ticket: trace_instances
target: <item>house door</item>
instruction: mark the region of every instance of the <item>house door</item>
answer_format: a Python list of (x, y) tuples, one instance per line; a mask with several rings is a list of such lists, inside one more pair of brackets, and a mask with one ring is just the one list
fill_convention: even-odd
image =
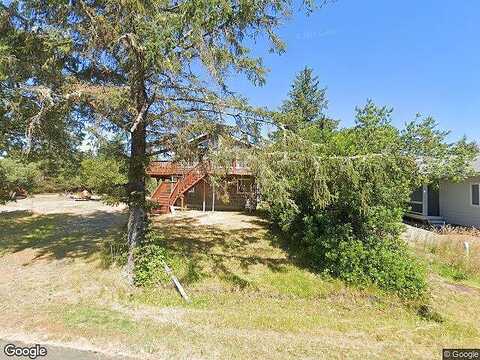
[(429, 185), (428, 188), (428, 216), (440, 216), (439, 201), (439, 192), (438, 187), (433, 186)]

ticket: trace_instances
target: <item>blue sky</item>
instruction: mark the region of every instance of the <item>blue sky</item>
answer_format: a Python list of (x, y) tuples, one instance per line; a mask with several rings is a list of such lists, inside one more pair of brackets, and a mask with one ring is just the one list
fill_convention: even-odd
[(480, 141), (480, 0), (447, 1), (443, 0), (410, 0), (396, 1), (374, 0), (338, 0), (337, 2), (317, 11), (309, 16), (298, 14), (281, 28), (280, 34), (287, 44), (287, 52), (280, 56), (266, 53), (265, 43), (259, 42), (255, 47), (255, 52), (262, 55), (265, 64), (270, 70), (266, 86), (259, 88), (252, 87), (246, 80), (238, 79), (233, 80), (234, 88), (247, 97), (256, 105), (278, 106), (285, 97), (295, 74), (306, 65), (312, 67), (323, 85), (328, 88), (329, 107), (328, 115), (342, 120), (341, 125), (348, 126), (354, 123), (354, 106), (364, 104), (369, 97), (380, 105), (387, 105), (394, 108), (394, 122), (399, 126), (414, 118), (416, 113), (433, 116), (443, 129), (452, 130), (450, 140), (454, 141), (465, 134), (472, 140)]

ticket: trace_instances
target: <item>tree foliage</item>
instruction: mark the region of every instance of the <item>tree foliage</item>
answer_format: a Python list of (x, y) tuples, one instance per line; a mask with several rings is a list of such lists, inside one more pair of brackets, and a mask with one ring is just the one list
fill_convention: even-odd
[[(291, 131), (297, 133), (301, 133), (303, 138), (321, 143), (324, 136), (334, 129), (338, 126), (338, 121), (328, 118), (325, 112), (327, 110), (328, 102), (326, 92), (326, 88), (321, 88), (318, 77), (314, 75), (313, 69), (306, 67), (297, 74), (292, 85), (287, 98), (283, 103), (279, 111), (273, 115), (274, 121), (281, 129)], [(276, 139), (280, 136), (285, 136), (285, 132), (281, 130), (272, 132), (271, 138)]]
[[(291, 246), (299, 251), (309, 265), (316, 269), (356, 284), (376, 284), (384, 289), (393, 291), (406, 298), (419, 298), (425, 293), (426, 283), (422, 269), (409, 254), (405, 245), (399, 238), (402, 231), (402, 217), (407, 209), (411, 191), (427, 179), (433, 182), (439, 174), (453, 178), (468, 175), (469, 164), (478, 152), (476, 146), (463, 140), (455, 144), (448, 144), (445, 140), (446, 133), (437, 130), (431, 118), (417, 118), (402, 131), (392, 125), (392, 110), (386, 107), (379, 107), (369, 100), (365, 106), (356, 110), (356, 126), (326, 132), (314, 125), (297, 132), (286, 130), (263, 150), (258, 150), (251, 160), (270, 216), (290, 238), (295, 240)], [(417, 159), (422, 155), (428, 165), (424, 166)]]
[(327, 108), (328, 103), (325, 88), (320, 88), (318, 77), (313, 75), (313, 69), (306, 67), (297, 74), (292, 85), (287, 98), (283, 103), (281, 107), (281, 112), (295, 115), (292, 124), (286, 124), (288, 129), (293, 130), (302, 126), (311, 124), (324, 118), (324, 112)]
[(91, 191), (104, 196), (104, 200), (110, 203), (116, 203), (120, 200), (125, 200), (124, 186), (127, 182), (126, 173), (122, 169), (123, 164), (116, 160), (105, 156), (99, 156), (95, 157), (86, 157), (81, 163), (81, 168), (80, 177), (82, 186)]
[[(59, 29), (42, 30), (47, 24), (42, 25), (35, 20), (36, 16), (30, 4), (14, 1), (6, 4), (0, 2), (0, 151), (8, 153), (22, 151), (30, 153), (29, 162), (50, 157), (57, 159), (59, 154), (64, 154), (75, 151), (82, 138), (82, 123), (77, 121), (78, 112), (71, 111), (67, 103), (58, 101), (59, 97), (56, 92), (64, 81), (63, 62), (69, 47)], [(36, 6), (41, 6), (41, 2)]]
[(5, 158), (0, 160), (0, 204), (1, 204), (14, 199), (15, 192), (19, 190), (31, 191), (34, 190), (41, 180), (41, 173), (37, 163), (23, 163), (18, 160), (9, 158)]
[[(8, 141), (15, 141), (29, 148), (35, 135), (42, 128), (64, 130), (71, 120), (82, 126), (88, 121), (105, 130), (114, 133), (123, 132), (129, 139), (129, 161), (127, 195), (130, 212), (128, 228), (128, 239), (130, 246), (129, 271), (133, 267), (133, 248), (144, 239), (146, 226), (145, 169), (149, 157), (173, 148), (201, 124), (235, 123), (244, 133), (258, 133), (256, 122), (265, 116), (265, 111), (250, 106), (246, 100), (229, 89), (226, 80), (230, 74), (244, 74), (253, 84), (260, 85), (265, 82), (266, 70), (260, 57), (253, 56), (248, 45), (261, 36), (268, 40), (272, 51), (281, 53), (285, 46), (276, 33), (277, 28), (292, 12), (293, 3), (286, 0), (246, 1), (171, 1), (167, 0), (137, 1), (92, 1), (24, 0), (1, 4), (0, 24), (2, 28), (0, 41), (1, 89), (3, 102), (1, 106), (3, 119), (15, 130)], [(313, 7), (313, 1), (303, 1), (307, 11)]]

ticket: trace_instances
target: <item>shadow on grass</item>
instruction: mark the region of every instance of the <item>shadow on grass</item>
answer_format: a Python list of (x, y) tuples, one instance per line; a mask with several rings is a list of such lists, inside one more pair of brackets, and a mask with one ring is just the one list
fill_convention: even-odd
[(0, 212), (0, 255), (7, 253), (13, 253), (28, 249), (36, 250), (36, 255), (30, 262), (40, 259), (89, 258), (102, 251), (102, 242), (120, 234), (125, 220), (125, 215), (121, 213), (114, 213), (99, 211), (87, 215), (59, 214), (38, 215), (26, 211)]
[(247, 280), (241, 276), (257, 271), (258, 267), (265, 267), (272, 271), (282, 271), (290, 262), (285, 256), (284, 252), (277, 247), (272, 245), (270, 235), (266, 229), (267, 221), (252, 215), (251, 219), (244, 220), (254, 225), (250, 228), (225, 229), (215, 226), (201, 224), (198, 219), (189, 217), (183, 218), (154, 218), (154, 227), (164, 240), (163, 245), (173, 253), (180, 255), (188, 260), (187, 270), (182, 278), (185, 283), (193, 283), (206, 276), (216, 276), (239, 288), (243, 288), (249, 285)]
[(291, 263), (298, 267), (306, 269), (315, 273), (317, 270), (312, 264), (311, 259), (307, 251), (303, 245), (302, 247), (301, 241), (293, 234), (285, 233), (275, 225), (271, 224), (268, 228), (269, 238), (272, 245), (281, 249), (286, 252)]

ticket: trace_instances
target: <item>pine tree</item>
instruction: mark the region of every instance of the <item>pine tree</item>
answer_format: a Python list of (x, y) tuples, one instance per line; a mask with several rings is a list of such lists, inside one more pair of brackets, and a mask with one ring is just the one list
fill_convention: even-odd
[(313, 75), (313, 69), (306, 67), (297, 74), (288, 94), (288, 98), (281, 107), (281, 112), (289, 115), (289, 120), (286, 121), (285, 126), (291, 130), (296, 130), (305, 126), (317, 123), (323, 126), (322, 122), (326, 119), (324, 113), (327, 108), (328, 104), (326, 93), (326, 88), (321, 88), (318, 76)]
[[(79, 126), (89, 122), (109, 132), (125, 134), (128, 138), (129, 158), (128, 182), (125, 186), (125, 202), (129, 205), (128, 238), (129, 250), (128, 269), (132, 274), (134, 249), (144, 238), (146, 229), (146, 199), (145, 170), (150, 158), (185, 139), (194, 131), (209, 131), (230, 120), (244, 133), (255, 133), (265, 113), (252, 107), (242, 98), (229, 89), (226, 80), (230, 72), (243, 73), (253, 84), (260, 85), (265, 82), (265, 70), (261, 58), (253, 57), (246, 40), (265, 35), (270, 42), (272, 52), (284, 51), (284, 45), (275, 32), (279, 24), (291, 14), (293, 4), (287, 0), (247, 1), (180, 1), (158, 0), (147, 1), (79, 0), (66, 1), (50, 0), (26, 0), (0, 4), (0, 89), (3, 101), (0, 105), (0, 114), (15, 138), (22, 146), (28, 147), (42, 129), (64, 129), (70, 120), (76, 121)], [(311, 8), (313, 1), (305, 0), (307, 9)]]

